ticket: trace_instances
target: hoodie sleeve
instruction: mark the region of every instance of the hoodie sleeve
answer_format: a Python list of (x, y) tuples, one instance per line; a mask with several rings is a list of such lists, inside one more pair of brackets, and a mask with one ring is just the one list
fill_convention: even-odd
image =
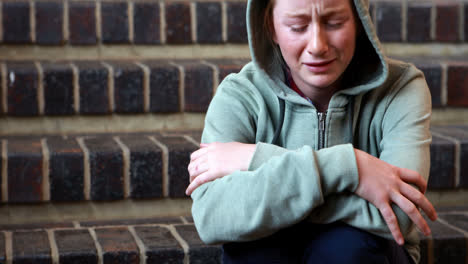
[[(412, 78), (400, 80), (399, 84), (395, 85), (391, 93), (387, 98), (385, 113), (382, 120), (382, 137), (379, 144), (380, 152), (380, 159), (397, 167), (406, 168), (416, 171), (427, 181), (429, 176), (431, 135), (429, 131), (431, 111), (431, 100), (429, 90), (422, 74), (418, 71)], [(372, 204), (352, 193), (330, 194), (323, 206), (312, 212), (310, 219), (315, 222), (326, 223), (340, 220), (356, 227), (386, 238), (393, 239), (390, 232), (378, 209)], [(406, 239), (418, 239), (417, 235), (408, 236), (414, 231), (414, 225), (407, 215), (397, 206), (393, 205), (393, 209), (397, 216), (402, 233)], [(334, 210), (327, 210), (328, 206), (333, 206)], [(416, 244), (417, 241), (410, 241)]]
[[(326, 194), (353, 191), (357, 186), (358, 178), (353, 146), (349, 144), (336, 146), (316, 152), (308, 145), (295, 150), (289, 150), (269, 144), (258, 142), (248, 171), (239, 171), (200, 186), (192, 194), (192, 213), (196, 227), (202, 240), (207, 243), (218, 243), (234, 241), (248, 241), (267, 236), (285, 227), (296, 223), (308, 217), (313, 209), (323, 204)], [(226, 84), (220, 86), (207, 113), (202, 142), (220, 142), (235, 141), (247, 143), (255, 143), (255, 115), (260, 114), (255, 104), (259, 101), (248, 98), (256, 95), (238, 91), (243, 88), (225, 89)]]

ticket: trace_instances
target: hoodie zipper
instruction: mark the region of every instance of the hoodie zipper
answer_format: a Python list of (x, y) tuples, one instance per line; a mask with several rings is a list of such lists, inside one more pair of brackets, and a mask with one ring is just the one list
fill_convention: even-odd
[(317, 113), (318, 117), (318, 132), (319, 130), (318, 138), (319, 142), (318, 143), (318, 150), (319, 150), (325, 147), (325, 136), (326, 118), (327, 112), (319, 112)]

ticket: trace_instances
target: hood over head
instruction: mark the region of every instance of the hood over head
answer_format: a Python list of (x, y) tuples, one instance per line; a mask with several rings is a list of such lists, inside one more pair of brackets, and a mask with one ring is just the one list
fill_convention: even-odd
[[(345, 72), (343, 73), (346, 86), (342, 92), (351, 95), (355, 95), (372, 89), (384, 83), (388, 75), (388, 65), (383, 54), (380, 43), (377, 37), (369, 12), (369, 0), (350, 0), (354, 5), (358, 30), (358, 35), (356, 39), (356, 49), (352, 60)], [(265, 30), (265, 24), (264, 19), (269, 0), (248, 0), (247, 13), (247, 27), (250, 50), (253, 62), (267, 74), (273, 80), (284, 80), (283, 60), (278, 47), (272, 42), (269, 30)], [(361, 31), (358, 29), (362, 25)], [(280, 93), (280, 91), (275, 92)]]

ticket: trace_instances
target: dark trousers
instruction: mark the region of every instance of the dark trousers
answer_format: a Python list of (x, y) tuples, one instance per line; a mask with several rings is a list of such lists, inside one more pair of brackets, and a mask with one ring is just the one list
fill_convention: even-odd
[(259, 264), (263, 263), (274, 264), (286, 264), (303, 263), (307, 264), (336, 263), (354, 263), (365, 264), (369, 263), (388, 264), (398, 263), (399, 264), (411, 264), (412, 260), (409, 256), (405, 249), (392, 240), (388, 240), (381, 238), (369, 233), (341, 223), (335, 223), (326, 225), (305, 223), (301, 223), (292, 227), (284, 229), (268, 237), (255, 241), (239, 243), (229, 243), (223, 245), (223, 264), (247, 264), (251, 263)]

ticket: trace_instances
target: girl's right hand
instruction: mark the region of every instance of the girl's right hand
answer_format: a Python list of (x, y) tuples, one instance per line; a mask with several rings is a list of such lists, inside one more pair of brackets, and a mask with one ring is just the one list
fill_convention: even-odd
[[(391, 203), (394, 203), (402, 209), (425, 235), (430, 235), (431, 232), (426, 222), (422, 216), (418, 208), (421, 208), (428, 216), (433, 221), (437, 219), (437, 215), (433, 206), (424, 195), (427, 185), (425, 179), (418, 173), (412, 170), (397, 167), (387, 163), (361, 150), (355, 149), (355, 154), (358, 168), (359, 180), (359, 184), (355, 192), (359, 196), (376, 206), (380, 211), (396, 242), (402, 246), (404, 243), (404, 239), (399, 227), (397, 218), (391, 207)], [(410, 185), (415, 184), (419, 190)]]

